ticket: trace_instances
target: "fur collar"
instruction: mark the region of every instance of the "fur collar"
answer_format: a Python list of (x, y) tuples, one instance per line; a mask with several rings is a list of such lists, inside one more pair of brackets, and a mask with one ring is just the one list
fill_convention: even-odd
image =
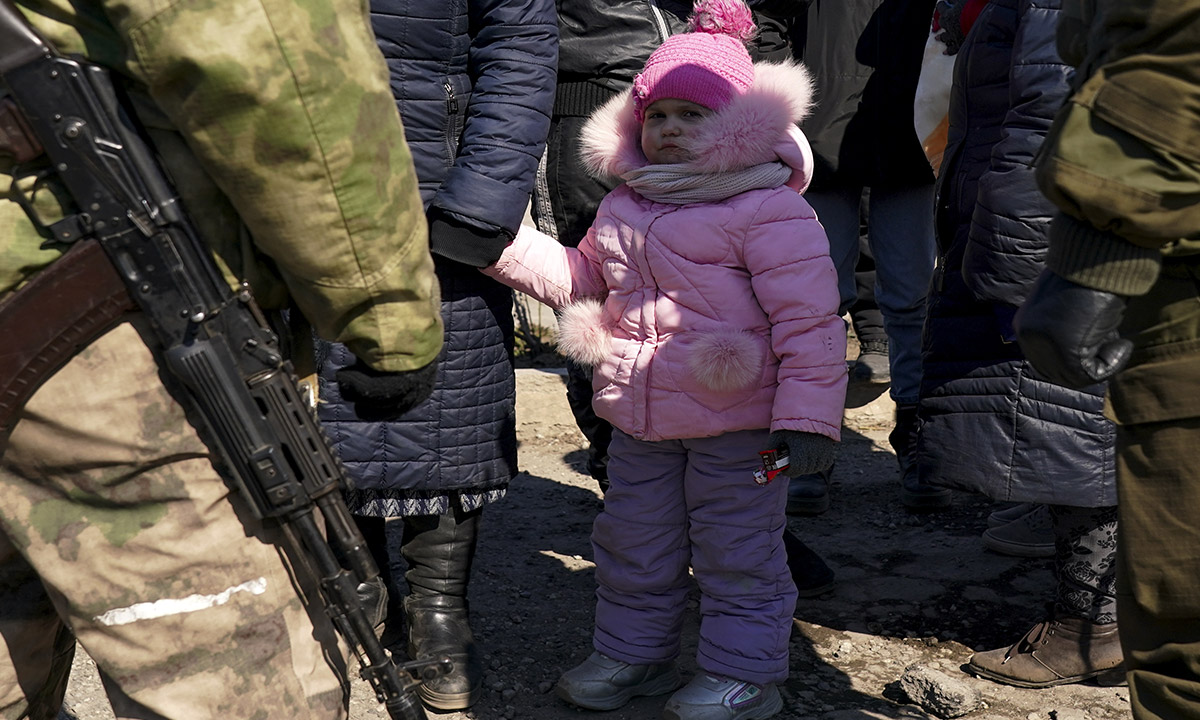
[[(697, 138), (693, 150), (699, 159), (687, 165), (697, 173), (726, 172), (780, 159), (794, 169), (789, 185), (802, 192), (811, 178), (813, 160), (807, 141), (796, 125), (808, 115), (812, 105), (812, 80), (806, 68), (799, 63), (756, 63), (754, 84), (748, 92), (735, 98), (727, 107), (716, 113)], [(618, 180), (623, 173), (650, 164), (640, 149), (640, 125), (635, 118), (631, 93), (625, 91), (598, 109), (586, 123), (581, 136), (581, 157), (589, 172), (597, 177)]]

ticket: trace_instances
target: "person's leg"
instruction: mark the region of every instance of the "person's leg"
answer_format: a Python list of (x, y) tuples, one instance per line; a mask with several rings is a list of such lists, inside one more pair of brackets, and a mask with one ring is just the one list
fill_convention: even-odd
[(1071, 617), (1080, 618), (1097, 625), (1109, 625), (1117, 621), (1115, 586), (1118, 528), (1117, 507), (1083, 508), (1051, 504), (1050, 509), (1056, 544), (1055, 567), (1057, 579), (1054, 612), (1056, 618)]
[(0, 718), (38, 720), (55, 720), (62, 704), (74, 655), (75, 639), (60, 619), (37, 573), (26, 563), (6, 536), (0, 533)]
[(804, 196), (816, 212), (829, 240), (831, 258), (837, 271), (840, 301), (839, 315), (845, 314), (854, 303), (857, 297), (855, 273), (858, 257), (860, 234), (860, 206), (863, 194), (862, 187), (848, 187), (809, 192)]
[(921, 338), (925, 317), (926, 299), (936, 260), (936, 251), (933, 226), (934, 186), (930, 184), (903, 188), (871, 188), (868, 236), (876, 267), (876, 301), (883, 315), (885, 332), (888, 337), (892, 376), (890, 394), (898, 405), (914, 405), (918, 402), (921, 371)]
[(860, 233), (858, 261), (855, 268), (856, 299), (848, 311), (852, 328), (859, 345), (858, 357), (849, 370), (851, 380), (875, 384), (890, 383), (890, 365), (887, 336), (884, 328), (883, 315), (875, 299), (876, 271), (874, 258), (870, 246), (868, 235), (869, 191), (865, 191), (860, 213)]
[(592, 369), (567, 359), (567, 395), (568, 403), (577, 425), (589, 443), (587, 466), (588, 472), (598, 483), (602, 494), (606, 493), (608, 488), (608, 472), (609, 446), (611, 442), (613, 428), (610, 423), (596, 415), (592, 407), (593, 388), (592, 383)]
[(1123, 681), (1122, 654), (1118, 637), (1115, 591), (1117, 540), (1117, 507), (1087, 508), (1053, 505), (1049, 509), (1056, 543), (1055, 570), (1057, 580), (1052, 617), (1037, 623), (1013, 646), (975, 654), (967, 666), (973, 673), (1001, 683), (1023, 687), (1046, 687), (1083, 681), (1096, 676), (1103, 685)]
[(684, 608), (689, 587), (688, 566), (690, 559), (683, 481), (687, 455), (678, 441), (648, 442), (636, 440), (619, 430), (613, 430), (609, 468), (609, 486), (602, 511), (594, 521), (592, 539), (597, 583), (593, 654), (581, 664), (563, 674), (555, 688), (558, 696), (587, 709), (610, 710), (626, 704), (632, 697), (667, 693), (678, 687), (680, 678), (674, 661), (679, 652)]
[(467, 592), (476, 549), (482, 509), (465, 512), (455, 506), (444, 514), (404, 517), (400, 551), (408, 566), (405, 575), (409, 591), (403, 602), (408, 628), (408, 654), (413, 659), (449, 655), (454, 667), (450, 672), (422, 683), (416, 690), (426, 704), (438, 710), (456, 710), (468, 708), (476, 702), (482, 690), (483, 671), (481, 658), (470, 625)]
[[(125, 323), (87, 348), (42, 386), (25, 407), (0, 463), (0, 533), (13, 542), (45, 587), (57, 613), (98, 666), (116, 716), (196, 720), (239, 717), (344, 719), (349, 691), (343, 652), (328, 616), (319, 607), (308, 613), (296, 592), (316, 595), (316, 586), (306, 572), (293, 572), (279, 532), (264, 528), (212, 468), (212, 456), (165, 387), (156, 381), (157, 365), (133, 326)], [(2, 618), (21, 609), (0, 605)]]
[(798, 597), (807, 598), (816, 597), (830, 590), (834, 585), (835, 573), (821, 557), (789, 529), (785, 528), (783, 536), (788, 566)]
[(757, 454), (766, 441), (765, 431), (743, 431), (685, 442), (689, 451), (685, 491), (689, 510), (693, 571), (701, 591), (701, 618), (698, 663), (704, 671), (759, 683), (781, 682), (788, 676), (788, 644), (796, 599), (784, 544), (786, 489), (776, 482), (758, 486), (752, 476), (760, 461)]
[(1120, 541), (1118, 549), (1117, 594), (1120, 634), (1127, 666), (1132, 711), (1135, 719), (1200, 717), (1200, 522), (1200, 453), (1196, 452), (1200, 431), (1200, 268), (1167, 260), (1157, 283), (1146, 296), (1130, 298), (1122, 334), (1134, 340), (1135, 348), (1128, 367), (1110, 382), (1109, 399), (1117, 427), (1117, 470)]
[(687, 455), (679, 441), (648, 442), (636, 440), (619, 431), (614, 431), (610, 465), (610, 487), (605, 496), (604, 510), (595, 519), (592, 538), (598, 588), (594, 645), (601, 652), (622, 661), (634, 663), (663, 663), (678, 656), (683, 615), (689, 584), (687, 569), (690, 561), (684, 488)]
[(392, 567), (392, 554), (389, 549), (389, 541), (387, 529), (387, 519), (383, 517), (352, 515), (353, 519), (365, 542), (366, 547), (379, 570), (379, 575), (387, 594), (386, 615), (380, 637), (381, 643), (395, 652), (408, 650), (404, 647), (405, 625), (403, 603), (404, 595), (398, 585), (397, 578)]
[(922, 338), (927, 296), (936, 258), (933, 222), (934, 185), (930, 184), (903, 188), (871, 188), (868, 235), (876, 266), (876, 300), (882, 312), (889, 346), (890, 374), (890, 394), (896, 405), (896, 425), (889, 438), (896, 453), (901, 475), (901, 501), (909, 510), (936, 510), (950, 506), (951, 491), (921, 482), (916, 465), (917, 405), (919, 400)]
[(769, 717), (783, 708), (777, 685), (788, 677), (788, 646), (797, 596), (790, 575), (784, 543), (786, 489), (780, 484), (757, 485), (751, 478), (758, 464), (757, 450), (764, 445), (766, 431), (744, 431), (685, 442), (690, 452), (686, 485), (694, 573), (701, 592), (700, 609), (701, 619), (697, 661), (701, 672), (667, 701), (663, 718), (681, 720), (699, 717)]
[(1194, 520), (1200, 512), (1200, 465), (1195, 450), (1200, 433), (1200, 419), (1192, 419), (1121, 428), (1119, 432), (1120, 459), (1119, 494), (1121, 537), (1118, 566), (1118, 609), (1121, 641), (1127, 663), (1133, 716), (1138, 719), (1200, 717), (1200, 528)]

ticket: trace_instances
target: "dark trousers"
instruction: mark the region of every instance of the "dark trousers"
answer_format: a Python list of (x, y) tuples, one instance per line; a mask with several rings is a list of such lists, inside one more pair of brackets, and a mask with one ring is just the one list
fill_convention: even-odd
[(1119, 526), (1117, 588), (1120, 635), (1128, 668), (1132, 708), (1134, 718), (1200, 718), (1200, 450), (1200, 265), (1166, 262), (1162, 277), (1148, 295), (1131, 299), (1123, 334), (1136, 342), (1131, 365), (1109, 384), (1111, 412), (1118, 424), (1118, 490)]

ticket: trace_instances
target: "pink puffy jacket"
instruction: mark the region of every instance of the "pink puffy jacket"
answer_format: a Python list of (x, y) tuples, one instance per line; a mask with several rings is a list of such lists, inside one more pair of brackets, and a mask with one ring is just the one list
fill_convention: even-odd
[[(695, 148), (697, 173), (727, 170), (782, 158), (794, 171), (785, 187), (748, 191), (719, 202), (676, 205), (651, 202), (622, 184), (605, 198), (588, 233), (577, 249), (566, 248), (532, 228), (523, 228), (498, 262), (485, 272), (561, 311), (558, 346), (563, 353), (593, 367), (595, 412), (626, 433), (643, 441), (705, 437), (746, 429), (789, 429), (839, 438), (846, 386), (846, 330), (836, 313), (839, 299), (826, 234), (801, 194), (811, 175), (811, 150), (794, 124), (808, 112), (810, 92), (807, 73), (799, 65), (759, 65), (753, 89), (713, 117)], [(584, 132), (585, 159), (595, 173), (615, 175), (646, 163), (627, 94), (596, 112)]]

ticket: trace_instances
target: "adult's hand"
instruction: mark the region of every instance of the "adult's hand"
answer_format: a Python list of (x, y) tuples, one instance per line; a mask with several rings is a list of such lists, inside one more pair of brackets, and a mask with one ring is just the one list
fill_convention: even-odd
[(374, 370), (359, 360), (352, 365), (339, 369), (335, 374), (337, 384), (343, 399), (353, 403), (358, 414), (365, 419), (375, 420), (396, 418), (425, 401), (432, 392), (436, 375), (437, 359), (423, 367), (406, 372), (385, 372)]
[(1127, 298), (1113, 293), (1080, 286), (1049, 270), (1043, 270), (1014, 320), (1018, 342), (1024, 355), (1038, 371), (1052, 381), (1068, 387), (1081, 388), (1108, 380), (1124, 367), (1132, 351), (1132, 342), (1119, 336), (1118, 331), (1127, 303)]

